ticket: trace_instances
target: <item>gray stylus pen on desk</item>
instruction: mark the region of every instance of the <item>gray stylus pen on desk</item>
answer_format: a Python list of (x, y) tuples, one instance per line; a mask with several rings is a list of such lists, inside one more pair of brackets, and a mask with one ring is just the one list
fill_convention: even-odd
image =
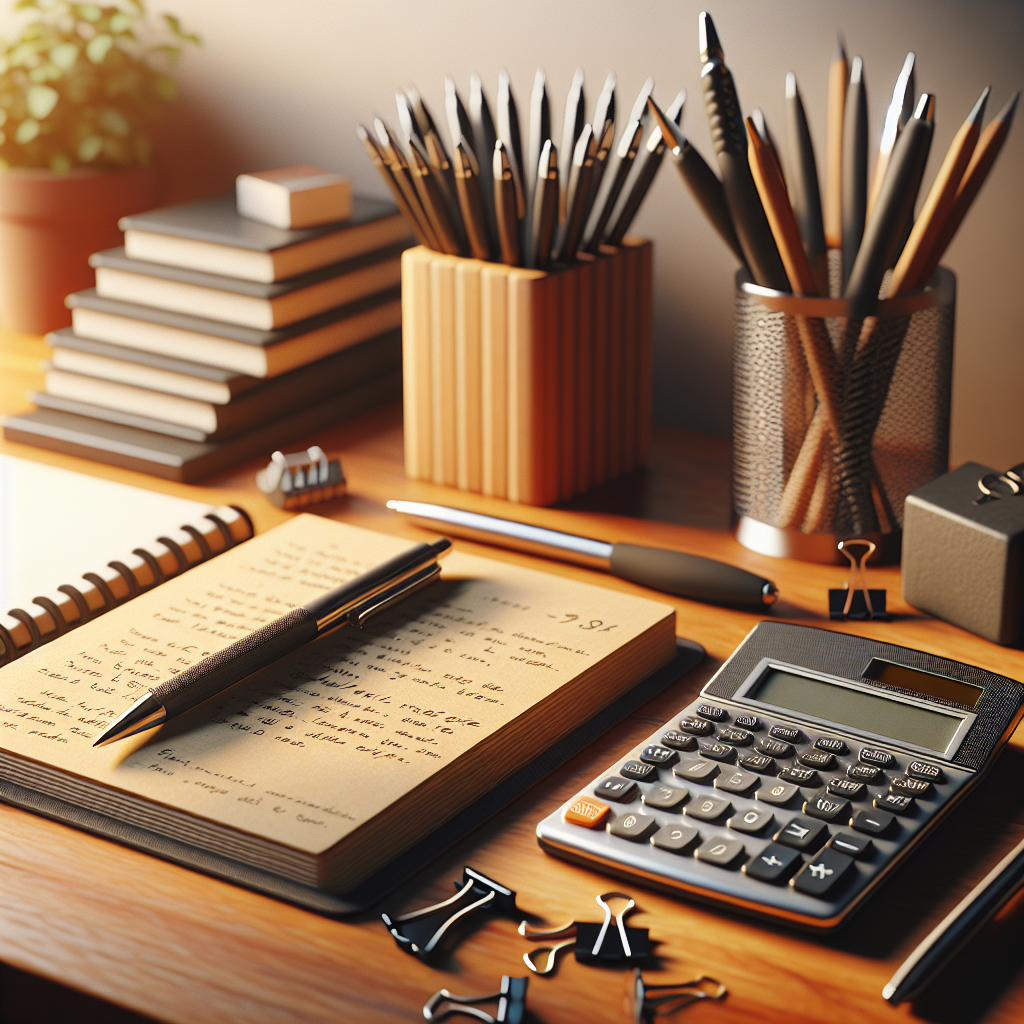
[(220, 651), (202, 659), (139, 698), (100, 735), (93, 745), (98, 747), (156, 727), (180, 715), (310, 641), (346, 624), (360, 629), (372, 617), (436, 580), (441, 570), (436, 560), (451, 548), (451, 541), (445, 539), (416, 545), (355, 578), (289, 612)]
[(883, 997), (894, 1005), (913, 999), (933, 980), (955, 954), (1024, 886), (1024, 841), (1022, 841), (966, 896), (908, 957), (882, 990)]
[(627, 544), (615, 544), (513, 521), (439, 505), (411, 501), (393, 500), (386, 503), (388, 508), (416, 519), (429, 529), (481, 542), (510, 548), (608, 571), (612, 574), (650, 588), (697, 600), (760, 607), (774, 604), (778, 590), (772, 582), (735, 566), (700, 556), (663, 549)]

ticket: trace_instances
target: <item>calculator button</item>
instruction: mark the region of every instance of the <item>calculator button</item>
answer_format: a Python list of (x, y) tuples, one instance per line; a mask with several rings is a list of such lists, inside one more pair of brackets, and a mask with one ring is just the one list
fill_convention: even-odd
[(703, 757), (725, 762), (732, 762), (735, 757), (735, 749), (729, 745), (711, 742), (707, 742), (699, 744), (699, 751)]
[(749, 753), (740, 757), (738, 761), (739, 765), (747, 770), (756, 772), (760, 774), (774, 774), (776, 766), (774, 759), (763, 754)]
[(708, 782), (716, 776), (720, 770), (719, 765), (712, 761), (697, 760), (693, 761), (682, 762), (674, 767), (672, 774), (696, 782)]
[(912, 778), (930, 782), (940, 784), (946, 781), (944, 773), (942, 769), (936, 766), (924, 762), (916, 761), (912, 761), (908, 766), (905, 773)]
[(614, 777), (607, 777), (600, 782), (595, 789), (595, 795), (616, 802), (627, 802), (632, 800), (636, 793), (637, 787), (634, 782)]
[(790, 802), (795, 795), (799, 793), (798, 786), (782, 782), (776, 782), (768, 785), (763, 786), (758, 793), (758, 799), (764, 802), (780, 806), (784, 806)]
[(694, 845), (700, 841), (700, 833), (694, 826), (686, 824), (665, 825), (652, 835), (650, 839), (651, 844), (657, 848), (680, 854), (688, 852)]
[(859, 764), (849, 765), (847, 769), (847, 777), (853, 780), (868, 783), (873, 783), (880, 779), (882, 774), (880, 769), (874, 766)]
[(816, 857), (812, 858), (796, 876), (791, 884), (796, 891), (815, 896), (825, 896), (831, 888), (841, 880), (853, 866), (853, 858), (826, 847)]
[(656, 819), (652, 816), (635, 813), (629, 813), (619, 818), (607, 826), (607, 832), (616, 837), (636, 842), (640, 842), (648, 838), (658, 827)]
[(875, 797), (874, 802), (875, 808), (892, 812), (898, 815), (911, 815), (915, 809), (915, 798), (890, 793), (886, 793)]
[(770, 827), (774, 822), (774, 815), (767, 808), (752, 808), (745, 811), (737, 811), (727, 822), (730, 828), (743, 833), (758, 833)]
[(798, 817), (793, 819), (775, 835), (775, 841), (800, 850), (813, 850), (820, 847), (829, 834), (824, 822)]
[(738, 769), (727, 769), (715, 779), (715, 788), (742, 795), (747, 793), (761, 782), (758, 775), (736, 768)]
[(619, 772), (624, 778), (639, 782), (645, 782), (657, 780), (657, 770), (653, 765), (631, 760), (620, 767)]
[(892, 826), (895, 819), (893, 814), (879, 810), (859, 810), (855, 814), (851, 822), (852, 827), (858, 831), (875, 835), (884, 835)]
[(867, 836), (844, 832), (835, 834), (828, 844), (828, 848), (833, 848), (846, 855), (856, 858), (865, 858), (873, 851), (873, 843)]
[(602, 824), (610, 809), (607, 805), (580, 796), (563, 814), (563, 820), (567, 823), (589, 828), (595, 828)]
[(814, 794), (810, 799), (805, 802), (803, 809), (805, 814), (830, 822), (840, 819), (845, 822), (849, 820), (850, 806), (848, 801), (831, 796), (825, 788)]
[(820, 770), (829, 770), (833, 768), (835, 764), (835, 756), (831, 753), (823, 751), (812, 751), (801, 752), (796, 759), (804, 766)]
[(792, 757), (795, 751), (793, 746), (789, 743), (767, 737), (763, 737), (756, 742), (756, 750), (761, 753), (774, 758), (788, 758)]
[(691, 716), (680, 719), (679, 723), (680, 729), (684, 732), (702, 736), (706, 736), (714, 732), (714, 727), (710, 722)]
[(682, 804), (689, 796), (688, 790), (661, 784), (656, 784), (642, 796), (643, 803), (649, 807), (661, 810), (670, 811), (674, 810)]
[(728, 719), (728, 715), (725, 709), (715, 706), (707, 704), (701, 704), (696, 709), (696, 714), (703, 718), (717, 722), (721, 722)]
[(687, 815), (702, 820), (713, 821), (732, 813), (732, 803), (725, 799), (713, 796), (701, 796), (695, 798), (687, 804), (685, 811)]
[(771, 842), (759, 855), (753, 858), (742, 868), (747, 876), (762, 881), (772, 883), (780, 881), (790, 874), (795, 865), (802, 865), (802, 859), (796, 850)]
[(819, 750), (831, 753), (837, 755), (842, 755), (848, 752), (847, 744), (841, 739), (834, 737), (820, 737), (814, 741), (814, 747)]
[(712, 837), (705, 841), (695, 852), (696, 859), (722, 867), (730, 867), (746, 850), (740, 841)]
[(758, 731), (763, 728), (763, 724), (759, 718), (755, 716), (745, 715), (735, 717), (735, 724), (739, 727), (753, 731)]
[(678, 761), (678, 753), (671, 749), (657, 745), (649, 745), (643, 749), (640, 756), (640, 760), (645, 763), (651, 765), (668, 767)]
[(860, 750), (859, 759), (862, 763), (882, 768), (892, 767), (895, 763), (895, 758), (891, 753), (877, 749), (867, 748)]
[(783, 780), (807, 787), (815, 786), (819, 784), (819, 777), (817, 772), (810, 768), (795, 765), (783, 768), (779, 773), (779, 778)]
[(866, 788), (863, 782), (855, 781), (840, 777), (828, 780), (827, 789), (829, 793), (835, 796), (843, 797), (849, 800), (858, 800), (863, 798)]
[(898, 776), (890, 782), (889, 792), (898, 796), (917, 797), (924, 797), (930, 795), (932, 791), (932, 782), (906, 776)]
[(792, 743), (798, 742), (803, 738), (803, 734), (798, 728), (780, 725), (776, 725), (770, 729), (770, 735), (774, 738)]
[(750, 745), (753, 739), (752, 734), (742, 729), (729, 727), (719, 730), (717, 738), (726, 743), (736, 746), (746, 746)]
[(665, 746), (684, 751), (696, 749), (697, 742), (694, 736), (685, 734), (676, 730), (670, 730), (661, 737), (661, 743)]

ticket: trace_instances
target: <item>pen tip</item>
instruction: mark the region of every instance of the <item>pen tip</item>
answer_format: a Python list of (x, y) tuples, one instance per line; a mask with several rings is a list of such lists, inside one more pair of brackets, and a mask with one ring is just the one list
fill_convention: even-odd
[(917, 119), (922, 119), (930, 122), (934, 120), (935, 104), (935, 98), (934, 94), (922, 93), (918, 101), (914, 116)]
[(397, 500), (390, 500), (386, 502), (386, 508), (393, 510), (397, 510), (399, 503)]
[(991, 92), (991, 88), (987, 85), (968, 116), (967, 121), (980, 126), (982, 122), (987, 102)]
[(724, 63), (724, 55), (714, 23), (709, 13), (705, 11), (699, 14), (699, 43), (700, 59), (703, 64), (713, 60)]
[(785, 85), (785, 97), (788, 99), (792, 99), (796, 97), (798, 93), (796, 77), (793, 72), (788, 72), (786, 76)]
[(862, 57), (858, 55), (853, 60), (851, 68), (850, 79), (850, 84), (861, 84), (863, 81), (863, 62)]

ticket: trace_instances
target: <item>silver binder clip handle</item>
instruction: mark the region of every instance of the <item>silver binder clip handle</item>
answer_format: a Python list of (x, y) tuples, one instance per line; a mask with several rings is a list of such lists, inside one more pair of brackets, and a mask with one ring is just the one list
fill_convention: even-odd
[(591, 954), (594, 958), (599, 955), (609, 928), (612, 918), (612, 912), (606, 900), (613, 898), (619, 898), (627, 900), (627, 904), (615, 917), (616, 924), (619, 934), (624, 954), (627, 959), (633, 955), (627, 938), (626, 929), (624, 925), (624, 916), (637, 906), (632, 898), (619, 892), (607, 892), (596, 897), (596, 902), (604, 911), (604, 920)]
[[(557, 955), (561, 950), (576, 945), (574, 936), (552, 946), (539, 946), (523, 954), (523, 960), (527, 968), (534, 973), (541, 975), (546, 975), (553, 972), (556, 962)], [(548, 953), (547, 960), (543, 967), (536, 965), (534, 958), (546, 952)]]
[[(864, 538), (838, 542), (838, 548), (851, 563), (851, 575), (847, 590), (847, 594), (843, 612), (844, 616), (849, 616), (852, 606), (855, 591), (859, 590), (863, 592), (865, 604), (869, 618), (874, 615), (871, 598), (866, 579), (866, 562), (875, 551), (877, 546), (874, 542)], [(849, 550), (849, 545), (859, 545), (864, 546), (865, 550), (859, 557)]]

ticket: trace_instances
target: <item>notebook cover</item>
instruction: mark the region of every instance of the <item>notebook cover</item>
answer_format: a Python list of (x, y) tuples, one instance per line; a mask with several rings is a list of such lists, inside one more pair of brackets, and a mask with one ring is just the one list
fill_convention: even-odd
[(647, 701), (699, 664), (705, 656), (704, 648), (692, 641), (678, 638), (676, 657), (602, 710), (563, 739), (348, 893), (335, 895), (220, 856), (5, 781), (0, 781), (0, 800), (202, 872), (327, 915), (344, 916), (365, 912), (454, 844), (466, 836)]
[(71, 309), (80, 307), (132, 319), (262, 347), (293, 339), (374, 308), (398, 300), (401, 295), (400, 287), (396, 286), (367, 297), (286, 326), (270, 330), (263, 330), (122, 301), (99, 296), (94, 288), (72, 293), (65, 298), (65, 305)]
[(398, 208), (389, 202), (353, 195), (351, 216), (345, 220), (302, 229), (282, 229), (240, 216), (235, 208), (235, 192), (231, 191), (217, 196), (124, 217), (118, 223), (122, 230), (140, 230), (266, 253), (338, 232), (342, 232), (373, 221), (399, 215)]
[(401, 394), (401, 371), (396, 371), (227, 441), (195, 442), (50, 409), (41, 409), (7, 417), (4, 422), (3, 434), (6, 439), (188, 483), (199, 481), (229, 467), (258, 456), (269, 458), (271, 452), (307, 438), (324, 428), (399, 398)]
[(268, 283), (256, 282), (161, 264), (131, 259), (127, 257), (123, 246), (94, 253), (89, 258), (89, 264), (94, 268), (110, 268), (147, 277), (154, 277), (205, 288), (268, 300), (301, 290), (331, 279), (341, 277), (374, 265), (397, 259), (411, 243), (403, 242), (280, 281)]

